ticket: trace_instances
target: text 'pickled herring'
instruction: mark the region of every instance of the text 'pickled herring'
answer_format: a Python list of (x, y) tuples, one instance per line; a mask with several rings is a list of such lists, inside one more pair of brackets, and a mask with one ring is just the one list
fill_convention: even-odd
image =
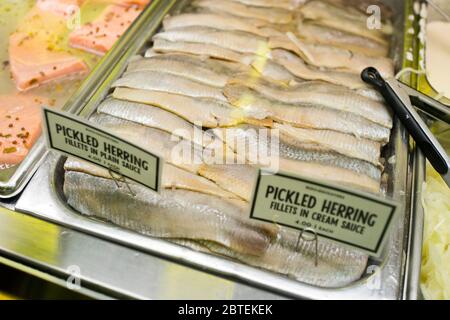
[[(142, 168), (146, 172), (149, 168), (149, 163), (141, 158), (107, 142), (103, 142), (101, 151), (99, 150), (98, 154), (101, 158), (119, 165), (120, 163), (125, 167), (140, 174)], [(90, 147), (98, 149), (100, 145), (98, 139), (77, 130), (63, 126), (57, 123), (56, 128), (57, 134), (61, 133), (65, 138), (65, 142), (69, 145), (88, 152)]]
[(281, 212), (294, 215), (299, 215), (305, 218), (309, 217), (313, 220), (326, 224), (340, 227), (363, 235), (366, 227), (372, 227), (376, 224), (378, 215), (369, 211), (327, 199), (320, 200), (313, 195), (306, 193), (301, 193), (297, 191), (273, 186), (269, 185), (266, 190), (265, 197), (271, 199), (270, 209)]

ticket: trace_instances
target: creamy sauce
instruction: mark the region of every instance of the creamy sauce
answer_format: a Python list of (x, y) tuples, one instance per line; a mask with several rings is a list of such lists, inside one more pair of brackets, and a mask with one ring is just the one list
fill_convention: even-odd
[(448, 40), (448, 36), (450, 33), (450, 23), (446, 22), (435, 21), (428, 23), (427, 28), (426, 53), (426, 61), (427, 79), (436, 92), (450, 99), (450, 43)]

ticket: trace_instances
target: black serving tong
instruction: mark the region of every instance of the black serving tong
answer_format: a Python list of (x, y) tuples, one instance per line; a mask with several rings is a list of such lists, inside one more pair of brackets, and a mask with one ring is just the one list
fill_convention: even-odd
[(420, 93), (416, 90), (401, 83), (394, 78), (390, 78), (385, 80), (375, 68), (369, 67), (364, 70), (361, 75), (363, 81), (372, 85), (379, 91), (400, 121), (407, 130), (430, 163), (443, 178), (447, 185), (450, 187), (450, 161), (446, 152), (431, 132), (428, 127), (416, 111), (413, 106), (438, 119), (450, 124), (450, 112), (448, 107), (433, 99)]

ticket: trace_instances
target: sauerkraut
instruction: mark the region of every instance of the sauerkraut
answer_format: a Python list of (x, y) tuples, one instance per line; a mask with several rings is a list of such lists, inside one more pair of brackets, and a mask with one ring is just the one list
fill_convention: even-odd
[(450, 300), (450, 252), (449, 248), (450, 240), (450, 190), (436, 171), (427, 163), (427, 181), (423, 187), (422, 200), (425, 211), (425, 218), (421, 278), (421, 287), (423, 295), (425, 299), (441, 299)]

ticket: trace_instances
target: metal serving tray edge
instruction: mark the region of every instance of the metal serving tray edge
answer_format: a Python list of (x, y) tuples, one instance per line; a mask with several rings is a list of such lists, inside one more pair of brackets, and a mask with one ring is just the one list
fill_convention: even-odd
[[(48, 155), (45, 161), (17, 203), (16, 209), (56, 223), (89, 233), (114, 242), (206, 271), (294, 297), (316, 299), (398, 299), (404, 297), (405, 256), (409, 227), (409, 210), (411, 203), (407, 200), (412, 187), (412, 181), (408, 180), (407, 173), (414, 168), (409, 160), (408, 137), (396, 120), (390, 145), (385, 154), (386, 160), (395, 155), (395, 162), (387, 162), (386, 169), (389, 176), (387, 187), (387, 194), (403, 204), (405, 209), (399, 217), (381, 260), (369, 262), (367, 274), (360, 280), (343, 288), (328, 289), (311, 286), (268, 271), (262, 270), (220, 257), (199, 252), (159, 239), (150, 238), (122, 228), (87, 218), (77, 213), (66, 204), (62, 192), (63, 173), (62, 168), (62, 158), (52, 153)], [(127, 42), (120, 47), (128, 49), (121, 52), (121, 58), (95, 88), (89, 98), (79, 98), (75, 96), (70, 110), (84, 117), (89, 116), (96, 108), (99, 103), (109, 92), (111, 83), (122, 74), (129, 59), (141, 50), (151, 35), (157, 31), (165, 14), (170, 10), (178, 10), (189, 2), (185, 1), (154, 1), (152, 8), (146, 11), (136, 22), (135, 34), (127, 34)], [(114, 57), (120, 56), (117, 52)]]

